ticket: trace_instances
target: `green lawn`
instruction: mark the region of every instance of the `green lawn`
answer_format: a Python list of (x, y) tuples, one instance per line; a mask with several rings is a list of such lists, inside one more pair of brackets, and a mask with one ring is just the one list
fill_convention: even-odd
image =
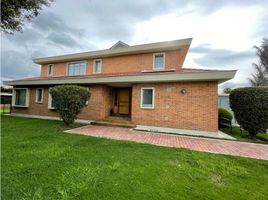
[(59, 121), (55, 121), (21, 118), (2, 116), (2, 143), (1, 190), (1, 197), (8, 200), (17, 199), (116, 199), (128, 200), (133, 199), (209, 199), (213, 200), (230, 199), (268, 199), (268, 161), (212, 154), (180, 149), (163, 147), (97, 138), (64, 133)]
[(239, 141), (248, 142), (260, 143), (264, 144), (268, 144), (268, 134), (266, 133), (258, 133), (255, 140), (249, 137), (248, 132), (244, 130), (240, 131), (240, 128), (236, 127), (233, 127), (232, 130), (232, 134), (230, 128), (220, 128), (220, 130), (234, 137)]
[(10, 112), (10, 108), (8, 107), (4, 107), (6, 108), (0, 108), (0, 113), (9, 113)]

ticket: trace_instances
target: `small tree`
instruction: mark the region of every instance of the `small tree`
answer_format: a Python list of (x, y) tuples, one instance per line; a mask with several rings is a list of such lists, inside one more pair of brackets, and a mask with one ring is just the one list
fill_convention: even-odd
[(57, 111), (65, 124), (68, 125), (72, 124), (77, 117), (77, 115), (81, 112), (82, 108), (86, 106), (86, 102), (88, 101), (90, 97), (90, 93), (88, 89), (89, 88), (73, 85), (60, 85), (62, 86), (57, 86), (53, 87), (50, 91), (51, 96), (52, 94), (53, 104), (54, 106)]
[(231, 111), (230, 113), (227, 109), (221, 108), (219, 108), (218, 111), (218, 116), (219, 120), (221, 118), (226, 118), (230, 120), (231, 122), (233, 118)]
[(230, 94), (230, 93), (232, 89), (230, 88), (226, 88), (222, 91), (226, 94)]
[(234, 113), (236, 119), (242, 128), (249, 132), (250, 137), (255, 138), (256, 134), (260, 131), (265, 131), (268, 127), (268, 87), (248, 87), (244, 88), (240, 88), (232, 90), (230, 96), (230, 106)]

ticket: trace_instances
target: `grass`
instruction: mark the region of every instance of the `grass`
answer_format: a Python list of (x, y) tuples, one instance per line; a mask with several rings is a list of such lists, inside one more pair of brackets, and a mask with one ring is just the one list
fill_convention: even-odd
[(268, 199), (268, 161), (198, 152), (182, 149), (170, 148), (130, 142), (112, 140), (64, 133), (60, 122), (56, 121), (22, 118), (7, 116), (2, 116), (2, 134), (1, 199), (91, 199), (140, 199), (207, 199)]
[(0, 108), (0, 113), (9, 113), (10, 112), (10, 108), (8, 107), (4, 107), (6, 108)]
[(236, 138), (238, 141), (249, 142), (257, 143), (268, 144), (268, 134), (266, 133), (258, 133), (255, 139), (250, 138), (247, 131), (243, 130), (241, 132), (239, 127), (233, 127), (232, 130), (232, 134), (230, 128), (220, 128), (220, 130), (227, 134), (228, 134)]

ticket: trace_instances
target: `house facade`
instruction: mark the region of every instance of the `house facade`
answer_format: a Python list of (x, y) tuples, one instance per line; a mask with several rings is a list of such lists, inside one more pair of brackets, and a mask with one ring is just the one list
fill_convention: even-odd
[(39, 77), (29, 78), (3, 82), (14, 87), (12, 107), (13, 105), (12, 113), (21, 114), (28, 116), (34, 116), (59, 117), (53, 106), (53, 100), (49, 93), (49, 89), (57, 85), (66, 84), (73, 84), (88, 87), (91, 95), (87, 105), (78, 116), (78, 119), (87, 120), (103, 120), (111, 115), (128, 117), (132, 123), (139, 125), (156, 126), (194, 130), (198, 130), (214, 132), (218, 131), (218, 99), (217, 88), (218, 84), (233, 78), (236, 72), (235, 70), (209, 70), (185, 68), (182, 67), (192, 39), (173, 40), (172, 41), (130, 46), (122, 42), (119, 42), (109, 49), (104, 50), (57, 56), (33, 59), (34, 62), (41, 65), (41, 72)]

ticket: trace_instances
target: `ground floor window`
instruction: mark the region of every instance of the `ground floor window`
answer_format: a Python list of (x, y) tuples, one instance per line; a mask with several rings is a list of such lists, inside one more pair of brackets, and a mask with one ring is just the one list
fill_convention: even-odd
[(141, 88), (141, 108), (146, 108), (150, 109), (154, 108), (154, 88)]
[(37, 88), (36, 91), (36, 103), (42, 103), (43, 101), (43, 88)]
[[(48, 108), (51, 109), (55, 109), (55, 104), (53, 100), (52, 96), (49, 91), (48, 102)], [(49, 90), (50, 90), (50, 89), (49, 88)]]
[(16, 88), (15, 90), (14, 88), (13, 99), (13, 106), (26, 107), (28, 107), (29, 98), (28, 89), (26, 88)]

